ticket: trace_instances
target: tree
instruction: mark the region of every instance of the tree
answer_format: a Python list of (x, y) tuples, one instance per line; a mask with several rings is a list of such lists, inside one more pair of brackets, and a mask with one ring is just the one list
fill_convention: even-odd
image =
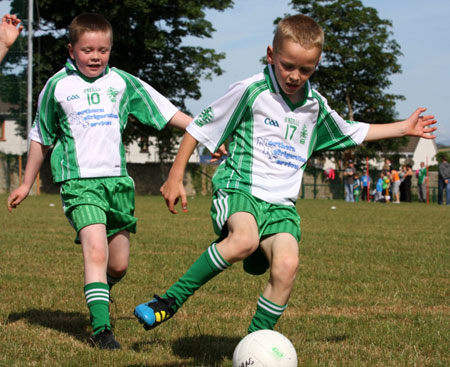
[[(200, 88), (201, 79), (211, 79), (213, 75), (221, 75), (223, 71), (218, 63), (226, 56), (222, 53), (217, 53), (212, 49), (184, 45), (184, 39), (189, 36), (202, 38), (211, 36), (215, 30), (210, 22), (205, 19), (205, 9), (214, 9), (222, 11), (233, 5), (233, 0), (130, 0), (117, 2), (109, 0), (88, 1), (84, 0), (72, 0), (69, 7), (63, 6), (60, 0), (40, 0), (38, 9), (35, 9), (36, 31), (33, 42), (34, 50), (34, 81), (33, 98), (36, 107), (37, 97), (46, 80), (63, 66), (68, 56), (67, 47), (67, 28), (74, 17), (85, 12), (94, 12), (103, 14), (112, 24), (114, 32), (114, 44), (110, 64), (127, 71), (147, 81), (182, 110), (188, 113), (185, 103), (186, 98), (198, 99), (201, 97)], [(1, 68), (8, 76), (9, 91), (2, 90), (2, 99), (6, 102), (19, 102), (21, 109), (25, 110), (26, 103), (23, 82), (19, 84), (19, 80), (26, 80), (26, 67), (18, 68), (17, 65), (26, 65), (26, 54), (13, 54)], [(124, 137), (125, 143), (144, 137), (157, 136), (160, 156), (163, 160), (171, 157), (178, 135), (174, 130), (166, 129), (160, 132), (146, 126), (136, 124), (134, 119), (130, 118)], [(19, 14), (20, 18), (26, 21), (27, 17), (26, 1), (12, 0), (12, 12)], [(25, 137), (25, 116), (18, 116), (22, 126), (21, 133)], [(11, 83), (11, 78), (16, 78), (17, 83)]]
[[(376, 9), (364, 6), (360, 0), (292, 0), (291, 4), (296, 12), (311, 16), (323, 27), (325, 34), (325, 43), (321, 62), (318, 70), (310, 81), (327, 99), (330, 105), (342, 116), (350, 120), (363, 121), (374, 123), (383, 123), (395, 121), (396, 117), (395, 104), (397, 100), (403, 100), (403, 96), (387, 93), (386, 89), (391, 85), (390, 76), (401, 72), (401, 67), (398, 62), (398, 57), (402, 55), (399, 44), (392, 38), (392, 23), (388, 20), (380, 19)], [(359, 161), (367, 156), (374, 157), (378, 151), (393, 152), (406, 142), (402, 139), (397, 139), (363, 144), (350, 153), (356, 157)], [(340, 157), (339, 152), (334, 152), (335, 158)]]

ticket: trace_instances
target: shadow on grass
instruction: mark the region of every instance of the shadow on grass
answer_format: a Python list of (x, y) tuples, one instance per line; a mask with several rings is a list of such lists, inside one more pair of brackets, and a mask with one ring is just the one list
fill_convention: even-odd
[[(158, 364), (151, 364), (143, 366), (138, 365), (144, 367), (171, 367), (194, 366), (221, 366), (225, 358), (231, 359), (236, 346), (241, 339), (237, 337), (236, 338), (212, 336), (210, 335), (201, 335), (199, 336), (194, 336), (182, 337), (176, 340), (172, 344), (172, 350), (174, 354), (182, 358), (193, 359), (190, 362), (177, 364), (166, 364), (162, 365)], [(134, 350), (138, 352), (145, 352), (148, 346), (154, 345), (156, 342), (149, 341), (144, 343), (136, 343), (133, 347)], [(137, 365), (130, 365), (129, 367), (137, 367)]]
[(350, 338), (351, 338), (351, 336), (346, 334), (342, 334), (344, 335), (338, 335), (326, 337), (325, 340), (328, 342), (337, 343), (345, 341)]
[(88, 339), (89, 335), (86, 326), (89, 325), (89, 321), (86, 316), (87, 315), (77, 312), (66, 312), (57, 310), (41, 309), (31, 309), (26, 311), (17, 313), (12, 313), (8, 316), (7, 323), (12, 323), (24, 319), (31, 324), (39, 325), (66, 333), (71, 335), (84, 342)]

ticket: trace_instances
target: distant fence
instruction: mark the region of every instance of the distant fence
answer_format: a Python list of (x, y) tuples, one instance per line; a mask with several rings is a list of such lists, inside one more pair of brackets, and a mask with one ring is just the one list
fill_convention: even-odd
[[(298, 197), (303, 199), (338, 200), (343, 200), (345, 197), (343, 179), (343, 171), (336, 171), (334, 180), (328, 181), (321, 170), (312, 170), (304, 173), (302, 185)], [(136, 194), (145, 195), (159, 195), (159, 190), (166, 178), (170, 168), (170, 164), (153, 163), (139, 164), (132, 163), (127, 165), (129, 175), (135, 180)], [(208, 164), (189, 164), (185, 181), (187, 195), (205, 195), (210, 194), (212, 189), (211, 180), (217, 166)], [(0, 155), (0, 193), (10, 192), (19, 185), (21, 178), (19, 156)], [(43, 193), (59, 193), (59, 188), (52, 181), (49, 157), (47, 157), (40, 172), (39, 189)], [(430, 202), (437, 202), (438, 184), (437, 172), (431, 171), (429, 175), (430, 182), (429, 191)], [(417, 179), (413, 176), (411, 191), (413, 201), (418, 201)], [(380, 170), (370, 170), (373, 188), (379, 176)], [(25, 163), (25, 158), (22, 164), (22, 172), (24, 171)], [(36, 193), (37, 189), (35, 184), (32, 194)]]

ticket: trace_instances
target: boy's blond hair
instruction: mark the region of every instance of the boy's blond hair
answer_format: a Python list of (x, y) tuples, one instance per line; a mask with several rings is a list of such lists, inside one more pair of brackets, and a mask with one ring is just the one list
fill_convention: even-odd
[(82, 34), (86, 32), (96, 32), (98, 31), (108, 33), (110, 33), (111, 45), (113, 41), (113, 34), (112, 27), (109, 21), (100, 14), (92, 13), (84, 13), (74, 18), (69, 26), (69, 41), (73, 46), (77, 43)]
[(324, 42), (324, 33), (322, 28), (311, 18), (301, 14), (290, 16), (285, 18), (279, 22), (277, 28), (273, 41), (274, 48), (276, 48), (286, 39), (297, 43), (305, 49), (310, 49), (316, 47), (322, 50)]

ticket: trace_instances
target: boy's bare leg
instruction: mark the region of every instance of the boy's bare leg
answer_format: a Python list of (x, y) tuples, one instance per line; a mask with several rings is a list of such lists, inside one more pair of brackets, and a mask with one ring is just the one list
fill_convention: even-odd
[(84, 274), (85, 284), (96, 282), (106, 283), (106, 274), (108, 258), (108, 241), (107, 241), (105, 225), (101, 224), (94, 224), (82, 228), (79, 233), (79, 237), (82, 245), (84, 264)]
[(223, 258), (227, 261), (232, 264), (235, 262), (245, 259), (255, 251), (259, 244), (259, 237), (257, 225), (255, 218), (250, 213), (244, 212), (237, 212), (230, 216), (227, 222), (228, 231), (228, 235), (224, 240), (217, 244), (217, 249)]
[(231, 215), (227, 222), (228, 230), (228, 236), (219, 243), (213, 243), (199, 257), (179, 280), (172, 285), (161, 297), (155, 295), (153, 299), (146, 303), (137, 306), (134, 313), (140, 322), (144, 324), (144, 328), (151, 329), (170, 319), (173, 315), (186, 301), (198, 289), (214, 277), (229, 267), (233, 263), (245, 258), (255, 251), (259, 244), (259, 238), (258, 231), (255, 219), (250, 213), (238, 212)]
[(92, 340), (95, 345), (102, 349), (119, 349), (120, 345), (115, 339), (111, 329), (111, 325), (109, 313), (109, 288), (106, 275), (108, 260), (108, 241), (106, 235), (106, 229), (104, 224), (93, 224), (83, 228), (79, 231), (79, 235), (82, 245), (84, 264), (84, 274), (85, 282), (84, 291), (87, 305), (89, 309), (93, 335)]
[(286, 304), (290, 296), (296, 278), (299, 262), (299, 246), (295, 238), (290, 233), (279, 233), (266, 238), (261, 243), (261, 247), (269, 260), (270, 266), (270, 277), (267, 285), (263, 293), (264, 297), (280, 305)]
[(125, 273), (127, 271), (129, 258), (130, 249), (129, 232), (124, 230), (108, 238), (109, 244), (109, 255), (107, 269), (107, 273), (110, 277), (117, 278), (121, 278)]
[(263, 239), (261, 242), (261, 247), (269, 260), (270, 266), (270, 277), (267, 285), (257, 303), (257, 308), (248, 330), (249, 333), (263, 329), (273, 329), (286, 308), (295, 280), (298, 268), (298, 244), (294, 237), (288, 233), (279, 233)]

